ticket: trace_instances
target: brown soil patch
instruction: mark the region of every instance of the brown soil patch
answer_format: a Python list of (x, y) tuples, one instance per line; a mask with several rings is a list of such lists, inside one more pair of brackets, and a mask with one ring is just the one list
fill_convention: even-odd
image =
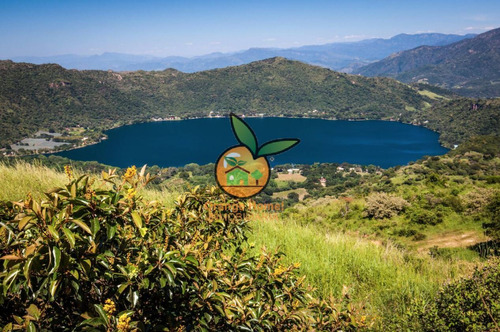
[(300, 174), (298, 174), (278, 173), (278, 177), (277, 180), (287, 181), (304, 182), (307, 178), (304, 176)]
[(302, 201), (305, 195), (308, 194), (307, 190), (304, 188), (299, 188), (297, 189), (289, 190), (281, 192), (275, 192), (273, 195), (273, 197), (284, 199), (286, 199), (288, 194), (292, 192), (296, 192), (299, 196), (299, 200)]
[(427, 240), (414, 242), (419, 247), (418, 251), (423, 251), (430, 248), (436, 246), (440, 248), (448, 248), (467, 247), (473, 245), (477, 243), (484, 242), (489, 240), (489, 238), (483, 235), (473, 231), (467, 231), (469, 232), (455, 233), (450, 233), (438, 235), (431, 238)]

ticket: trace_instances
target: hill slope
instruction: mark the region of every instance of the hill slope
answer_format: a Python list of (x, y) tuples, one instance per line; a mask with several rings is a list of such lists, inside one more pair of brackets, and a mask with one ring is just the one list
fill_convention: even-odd
[(392, 55), (380, 61), (358, 69), (356, 73), (367, 76), (383, 76), (392, 77), (405, 82), (412, 82), (423, 81), (449, 89), (466, 96), (485, 97), (500, 97), (500, 28), (479, 35), (471, 39), (467, 39), (445, 46), (424, 46)]
[(27, 62), (39, 64), (48, 63), (56, 63), (66, 68), (104, 70), (112, 69), (116, 71), (149, 70), (162, 70), (166, 68), (173, 68), (185, 72), (194, 72), (239, 65), (268, 58), (279, 56), (329, 68), (348, 72), (354, 67), (384, 58), (392, 53), (417, 47), (423, 45), (446, 45), (467, 38), (471, 38), (475, 35), (461, 35), (430, 33), (414, 34), (416, 35), (400, 34), (388, 39), (377, 38), (353, 42), (333, 43), (322, 45), (312, 45), (294, 48), (281, 49), (275, 48), (253, 48), (243, 51), (231, 53), (214, 53), (190, 58), (177, 56), (159, 57), (113, 53), (105, 53), (101, 55), (84, 56), (74, 55), (64, 55), (49, 57), (17, 57), (12, 60), (19, 62)]
[(52, 128), (57, 130), (76, 125), (100, 129), (141, 121), (147, 121), (153, 117), (180, 116), (208, 116), (210, 111), (225, 113), (232, 111), (245, 114), (260, 113), (275, 115), (301, 116), (305, 113), (316, 109), (323, 117), (380, 119), (393, 117), (397, 118), (401, 112), (425, 108), (427, 98), (408, 86), (388, 78), (368, 78), (338, 73), (330, 70), (280, 58), (275, 58), (240, 66), (188, 74), (171, 69), (159, 72), (139, 72), (118, 73), (107, 71), (87, 71), (67, 70), (57, 65), (38, 65), (0, 61), (0, 146), (14, 142), (41, 128)]

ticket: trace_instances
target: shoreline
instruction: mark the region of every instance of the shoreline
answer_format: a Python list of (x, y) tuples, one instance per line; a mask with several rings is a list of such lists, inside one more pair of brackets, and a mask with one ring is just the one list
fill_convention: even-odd
[[(440, 139), (442, 134), (440, 132), (433, 130), (422, 124), (417, 124), (405, 122), (397, 120), (385, 119), (368, 119), (364, 118), (352, 119), (354, 118), (347, 119), (343, 119), (323, 117), (309, 117), (287, 116), (266, 116), (242, 115), (243, 120), (247, 118), (254, 119), (279, 118), (292, 119), (307, 119), (316, 120), (339, 121), (358, 122), (371, 121), (392, 122), (396, 122), (401, 124), (424, 128), (438, 134), (438, 142), (441, 147), (450, 150), (454, 148), (443, 145)], [(225, 115), (223, 116), (214, 116), (192, 117), (158, 120), (151, 119), (144, 121), (138, 121), (138, 122), (115, 125), (108, 129), (102, 131), (105, 136), (108, 131), (132, 125), (152, 123), (163, 122), (171, 122), (206, 119), (227, 119), (230, 117)], [(75, 146), (59, 151), (51, 151), (40, 153), (34, 153), (19, 155), (8, 155), (3, 157), (12, 158), (30, 156), (45, 155), (43, 156), (57, 155), (58, 153), (80, 149), (101, 143), (104, 140), (100, 139), (99, 141), (92, 141), (84, 146)]]

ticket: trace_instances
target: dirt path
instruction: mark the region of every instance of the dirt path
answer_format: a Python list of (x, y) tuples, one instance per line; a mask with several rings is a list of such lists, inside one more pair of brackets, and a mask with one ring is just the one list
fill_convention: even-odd
[(489, 238), (477, 232), (471, 231), (460, 233), (448, 233), (437, 235), (427, 240), (415, 242), (418, 248), (418, 251), (423, 251), (432, 247), (436, 246), (440, 248), (448, 248), (465, 247), (473, 245), (480, 242), (488, 241)]

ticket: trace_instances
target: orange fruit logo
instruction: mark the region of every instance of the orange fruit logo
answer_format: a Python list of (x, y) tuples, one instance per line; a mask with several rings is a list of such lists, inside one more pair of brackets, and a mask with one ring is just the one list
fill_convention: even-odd
[(270, 180), (270, 169), (267, 156), (274, 155), (285, 151), (291, 148), (300, 142), (300, 140), (291, 138), (279, 139), (268, 142), (259, 147), (256, 136), (251, 128), (242, 119), (231, 113), (230, 118), (233, 131), (237, 139), (241, 145), (231, 147), (223, 152), (219, 157), (215, 165), (215, 174), (217, 183), (222, 190), (233, 197), (242, 198), (248, 198), (256, 195), (264, 189)]

